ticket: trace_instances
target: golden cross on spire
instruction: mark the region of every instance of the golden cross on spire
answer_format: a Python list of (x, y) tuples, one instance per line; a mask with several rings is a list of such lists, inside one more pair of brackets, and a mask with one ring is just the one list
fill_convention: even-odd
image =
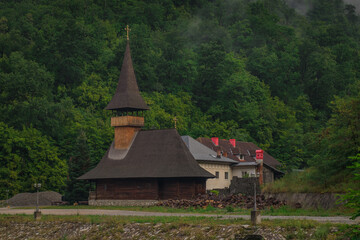
[(177, 128), (176, 123), (177, 125), (177, 120), (176, 115), (173, 120), (174, 120), (175, 128), (176, 129)]
[(127, 25), (125, 29), (127, 32), (127, 40), (129, 40), (129, 31), (131, 31), (131, 30), (128, 25)]

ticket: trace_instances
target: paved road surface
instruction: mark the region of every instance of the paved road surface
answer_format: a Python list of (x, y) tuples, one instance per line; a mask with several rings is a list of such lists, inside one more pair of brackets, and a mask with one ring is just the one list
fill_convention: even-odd
[[(246, 219), (250, 219), (250, 215), (227, 215), (205, 214), (179, 213), (148, 212), (138, 211), (114, 210), (92, 209), (41, 209), (42, 214), (47, 215), (77, 215), (75, 214), (84, 215), (97, 215), (120, 216), (168, 216), (189, 217), (193, 216), (200, 217), (213, 217), (225, 219), (239, 218)], [(349, 217), (335, 216), (337, 217), (325, 217), (303, 216), (262, 216), (262, 219), (283, 219), (312, 220), (320, 222), (327, 222), (349, 224), (360, 224), (360, 219), (354, 220), (350, 220)], [(20, 209), (4, 208), (0, 208), (0, 214), (33, 214), (35, 209)]]

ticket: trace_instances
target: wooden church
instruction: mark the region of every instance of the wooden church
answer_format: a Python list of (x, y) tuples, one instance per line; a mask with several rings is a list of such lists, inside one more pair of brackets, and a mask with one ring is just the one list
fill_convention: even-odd
[(215, 177), (199, 166), (179, 135), (176, 129), (154, 130), (142, 130), (144, 123), (143, 112), (149, 109), (140, 94), (133, 67), (130, 50), (129, 37), (127, 43), (117, 88), (113, 97), (105, 109), (113, 111), (116, 116), (111, 118), (111, 125), (115, 128), (114, 139), (110, 147), (96, 167), (78, 178), (82, 180), (89, 180), (95, 184), (95, 191), (90, 194), (89, 204), (100, 205), (120, 203), (124, 200), (151, 200), (174, 199), (188, 199), (206, 192), (206, 179)]

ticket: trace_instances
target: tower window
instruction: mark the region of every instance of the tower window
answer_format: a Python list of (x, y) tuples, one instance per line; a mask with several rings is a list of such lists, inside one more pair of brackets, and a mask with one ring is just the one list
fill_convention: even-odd
[(217, 170), (215, 173), (216, 178), (219, 179), (219, 172)]
[(225, 172), (225, 179), (228, 179), (228, 172)]

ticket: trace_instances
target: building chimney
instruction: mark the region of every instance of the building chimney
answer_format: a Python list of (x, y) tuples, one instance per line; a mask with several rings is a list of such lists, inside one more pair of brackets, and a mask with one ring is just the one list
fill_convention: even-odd
[(215, 146), (218, 146), (219, 144), (219, 138), (217, 137), (212, 137), (211, 139)]
[(221, 150), (219, 148), (217, 151), (217, 158), (221, 158)]
[(263, 150), (256, 150), (256, 159), (259, 160), (263, 160)]
[(236, 139), (230, 139), (229, 141), (231, 145), (235, 148), (236, 144)]
[(256, 150), (256, 162), (259, 163), (259, 168), (258, 166), (259, 172), (259, 183), (260, 185), (263, 184), (263, 152), (265, 151), (261, 150)]

